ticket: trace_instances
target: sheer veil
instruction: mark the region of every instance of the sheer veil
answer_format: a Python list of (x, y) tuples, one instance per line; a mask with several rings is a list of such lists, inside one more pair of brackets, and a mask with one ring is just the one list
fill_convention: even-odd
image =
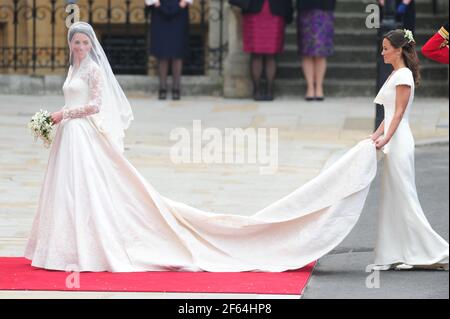
[[(74, 34), (78, 33), (82, 33), (89, 37), (92, 45), (89, 56), (93, 62), (97, 64), (101, 72), (103, 79), (102, 91), (101, 94), (102, 102), (99, 113), (92, 115), (92, 118), (100, 131), (110, 140), (110, 142), (122, 152), (124, 151), (124, 144), (123, 140), (125, 136), (124, 132), (129, 126), (131, 122), (134, 118), (130, 104), (116, 78), (113, 73), (112, 69), (104, 51), (96, 36), (96, 35), (91, 25), (85, 22), (76, 22), (69, 27), (68, 36), (69, 48), (70, 42)], [(70, 53), (70, 68), (73, 68), (73, 57), (71, 48)]]

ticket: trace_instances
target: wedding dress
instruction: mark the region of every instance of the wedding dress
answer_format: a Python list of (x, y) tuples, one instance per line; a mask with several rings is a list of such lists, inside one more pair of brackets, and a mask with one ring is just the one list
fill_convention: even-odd
[[(58, 127), (51, 149), (36, 216), (24, 257), (31, 259), (33, 266), (49, 269), (63, 270), (124, 272), (173, 270), (234, 272), (241, 271), (281, 271), (301, 268), (327, 253), (341, 242), (356, 223), (363, 207), (370, 184), (376, 173), (376, 150), (370, 140), (363, 141), (320, 175), (291, 194), (249, 217), (206, 212), (162, 196), (143, 178), (118, 149), (99, 131), (91, 117), (102, 107), (99, 91), (99, 72), (94, 62), (88, 56), (80, 65), (80, 69), (74, 76), (71, 70), (63, 87), (65, 99), (65, 118)], [(88, 86), (88, 77), (92, 83)]]
[(376, 150), (370, 140), (363, 141), (320, 175), (291, 194), (249, 217), (207, 212), (167, 198), (158, 193), (137, 171), (124, 156), (97, 127), (92, 117), (102, 108), (98, 67), (88, 55), (81, 63), (78, 72), (70, 70), (63, 88), (65, 100), (65, 119), (59, 124), (51, 149), (38, 207), (25, 255), (37, 267), (60, 270), (127, 272), (140, 271), (184, 270), (195, 271), (281, 271), (300, 268), (326, 254), (341, 242), (356, 223), (361, 212), (372, 180), (376, 173)]
[[(58, 125), (51, 149), (35, 218), (24, 256), (31, 260), (34, 267), (67, 271), (99, 271), (122, 272), (151, 271), (195, 271), (228, 272), (257, 271), (277, 272), (301, 268), (323, 256), (339, 245), (356, 224), (364, 206), (371, 183), (376, 176), (378, 152), (370, 139), (361, 141), (315, 178), (286, 196), (250, 216), (234, 215), (204, 211), (165, 197), (157, 192), (139, 173), (124, 156), (121, 138), (132, 117), (129, 106), (112, 73), (91, 27), (86, 24), (74, 24), (82, 31), (90, 35), (93, 46), (92, 52), (83, 59), (77, 70), (71, 65), (63, 89), (65, 101), (63, 121)], [(391, 232), (392, 225), (382, 224)], [(113, 91), (114, 99), (109, 98)]]
[(433, 230), (426, 217), (419, 202), (415, 181), (414, 150), (415, 144), (409, 124), (409, 116), (414, 98), (415, 85), (411, 70), (405, 67), (393, 72), (380, 90), (374, 102), (383, 105), (385, 110), (385, 132), (390, 127), (395, 111), (396, 86), (401, 85), (411, 86), (411, 93), (407, 107), (402, 119), (395, 133), (383, 150), (384, 154), (380, 202), (378, 220), (378, 233), (375, 251), (375, 264), (388, 266), (399, 263), (410, 265), (419, 265), (448, 264), (449, 254), (449, 244)]

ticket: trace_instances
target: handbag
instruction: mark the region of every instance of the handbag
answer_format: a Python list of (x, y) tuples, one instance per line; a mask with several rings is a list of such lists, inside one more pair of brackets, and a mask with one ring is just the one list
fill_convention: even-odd
[(236, 6), (242, 9), (243, 10), (247, 10), (249, 8), (251, 0), (229, 0), (229, 4), (235, 6)]

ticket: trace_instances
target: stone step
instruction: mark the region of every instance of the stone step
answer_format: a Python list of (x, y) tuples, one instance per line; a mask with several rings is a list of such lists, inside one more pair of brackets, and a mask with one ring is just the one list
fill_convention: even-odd
[[(377, 1), (371, 0), (338, 0), (336, 7), (336, 12), (346, 12), (365, 13), (368, 5), (377, 3)], [(425, 13), (433, 13), (433, 8), (431, 0), (418, 1), (416, 0), (416, 12)]]
[[(373, 62), (377, 55), (377, 51), (375, 46), (335, 46), (335, 51), (334, 55), (329, 58), (329, 62), (340, 62), (345, 63), (349, 62), (358, 63), (368, 63)], [(298, 61), (299, 59), (296, 45), (285, 45), (285, 51), (279, 58), (280, 62), (291, 62)]]
[[(378, 38), (377, 30), (373, 29), (358, 30), (350, 29), (335, 29), (334, 41), (335, 45), (346, 46), (369, 46), (376, 45)], [(434, 30), (425, 30), (421, 29), (416, 31), (414, 35), (415, 39), (418, 44), (424, 44), (434, 34)], [(297, 45), (297, 31), (295, 27), (290, 27), (286, 29), (285, 40), (287, 44)]]
[[(32, 95), (61, 94), (61, 88), (64, 81), (64, 76), (40, 76), (32, 77), (25, 75), (4, 75), (0, 74), (0, 94), (15, 94)], [(334, 96), (338, 97), (349, 96), (366, 96), (372, 99), (375, 97), (376, 83), (375, 79), (358, 79), (354, 80), (342, 79), (335, 79), (327, 78), (325, 82), (325, 94), (330, 97)], [(182, 79), (182, 95), (189, 96), (207, 95), (218, 96), (223, 96), (222, 80), (218, 77), (214, 79), (207, 76), (184, 76)], [(154, 76), (126, 75), (118, 75), (117, 79), (124, 90), (126, 95), (135, 97), (140, 96), (145, 97), (157, 95), (159, 84), (158, 78)], [(277, 96), (289, 95), (303, 97), (306, 89), (306, 84), (299, 72), (299, 76), (295, 79), (286, 79), (278, 78), (275, 82)], [(426, 97), (448, 97), (449, 93), (447, 81), (426, 80), (422, 82), (421, 86), (417, 88), (417, 96)]]
[[(340, 46), (335, 46), (335, 54), (328, 58), (329, 62), (342, 63), (370, 63), (375, 62), (379, 55), (375, 46), (342, 46), (338, 45)], [(295, 62), (299, 61), (298, 50), (296, 45), (286, 45), (284, 51), (278, 58), (279, 62)], [(419, 57), (421, 64), (425, 65), (436, 64), (436, 63), (424, 57), (423, 56), (420, 51), (422, 47), (417, 47)]]
[[(371, 63), (336, 63), (330, 62), (327, 67), (327, 73), (326, 78), (331, 79), (351, 79), (355, 80), (360, 79), (376, 79), (377, 66), (375, 62)], [(446, 81), (448, 77), (448, 67), (437, 64), (429, 64), (421, 66), (421, 75), (423, 79), (429, 79)], [(290, 79), (303, 78), (303, 74), (300, 67), (300, 63), (281, 62), (278, 64), (277, 75), (278, 78)]]
[[(373, 99), (376, 94), (376, 85), (375, 80), (325, 80), (324, 87), (325, 95), (329, 97), (362, 96), (366, 96)], [(304, 96), (306, 91), (306, 84), (304, 80), (278, 79), (275, 84), (275, 87), (277, 96)], [(428, 81), (422, 83), (422, 85), (416, 89), (416, 96), (421, 97), (449, 97), (448, 84), (438, 81)]]
[[(372, 63), (357, 64), (343, 63), (328, 63), (327, 69), (326, 78), (331, 80), (338, 79), (353, 79), (355, 80), (360, 79), (365, 80), (370, 79), (375, 77), (376, 73), (376, 64)], [(299, 63), (279, 63), (277, 71), (277, 77), (281, 79), (293, 79), (304, 78), (304, 76)]]
[[(376, 30), (371, 30), (357, 31), (350, 29), (341, 29), (339, 30), (335, 30), (334, 41), (335, 45), (351, 45), (353, 46), (358, 45), (367, 46), (371, 45), (377, 41), (377, 34)], [(296, 28), (291, 27), (287, 28), (285, 36), (285, 42), (288, 44), (292, 44), (297, 45), (298, 37)]]
[[(336, 16), (335, 27), (337, 29), (344, 29), (353, 28), (356, 30), (368, 29), (366, 27), (366, 22), (367, 14), (363, 13), (358, 13), (336, 12), (335, 15)], [(436, 14), (438, 15), (423, 13), (417, 13), (417, 25), (422, 29), (428, 29), (433, 30), (437, 29), (448, 19), (448, 15), (442, 14)]]

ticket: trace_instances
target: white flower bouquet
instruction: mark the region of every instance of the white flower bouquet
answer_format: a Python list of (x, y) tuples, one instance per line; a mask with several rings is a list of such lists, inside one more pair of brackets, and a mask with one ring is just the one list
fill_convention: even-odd
[(42, 109), (33, 116), (28, 124), (28, 126), (34, 136), (35, 142), (39, 138), (43, 140), (44, 146), (48, 148), (51, 145), (53, 137), (52, 134), (54, 125), (51, 117), (51, 113)]

